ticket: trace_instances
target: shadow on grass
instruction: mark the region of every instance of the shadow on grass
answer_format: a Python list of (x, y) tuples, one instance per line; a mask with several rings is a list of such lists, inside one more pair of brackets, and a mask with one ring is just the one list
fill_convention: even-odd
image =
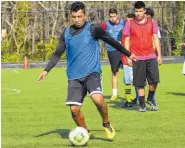
[[(111, 97), (111, 95), (104, 95), (104, 98), (109, 100)], [(125, 98), (118, 96), (116, 100), (123, 100)]]
[(185, 93), (180, 93), (172, 92), (168, 92), (166, 93), (178, 96), (185, 96)]
[[(138, 112), (139, 106), (138, 105), (134, 105), (131, 107), (123, 107), (126, 101), (126, 99), (122, 97), (121, 97), (117, 96), (119, 97), (114, 101), (110, 101), (110, 100), (108, 102), (106, 101), (108, 105), (109, 103), (109, 106), (116, 109), (131, 110), (137, 110)], [(104, 96), (105, 99), (111, 99), (109, 98), (112, 96)]]
[[(51, 131), (38, 135), (34, 136), (34, 138), (45, 136), (52, 134), (56, 134), (56, 133), (60, 135), (62, 139), (68, 139), (69, 134), (70, 130), (68, 129), (57, 129), (52, 131)], [(93, 136), (95, 135), (93, 133), (90, 138), (92, 140), (101, 140), (109, 142), (110, 142), (114, 141), (106, 138), (105, 138)], [(89, 130), (91, 131), (102, 132), (103, 131), (104, 133), (104, 130)], [(120, 132), (120, 130), (116, 130), (116, 132)], [(70, 146), (72, 146), (71, 144)]]
[[(113, 142), (113, 140), (105, 138), (94, 136), (95, 135), (91, 133), (94, 132), (104, 132), (104, 130), (98, 130), (94, 129), (96, 130), (90, 130), (91, 134), (92, 134), (90, 138), (92, 140), (101, 140), (109, 142)], [(116, 130), (116, 134), (118, 132), (120, 132), (120, 130)]]
[(110, 101), (112, 102), (108, 102), (106, 103), (111, 105), (109, 106), (116, 109), (129, 110), (134, 110), (138, 111), (139, 107), (139, 105), (134, 105), (131, 107), (124, 107), (125, 101), (121, 102), (115, 101)]
[(68, 129), (58, 129), (51, 131), (38, 135), (34, 136), (34, 138), (40, 137), (48, 135), (57, 133), (58, 134), (62, 137), (60, 138), (67, 139), (68, 139), (68, 137), (70, 130)]

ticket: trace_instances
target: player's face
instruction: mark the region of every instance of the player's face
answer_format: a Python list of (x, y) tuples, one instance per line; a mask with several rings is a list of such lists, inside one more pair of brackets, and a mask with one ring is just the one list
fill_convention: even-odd
[(145, 17), (145, 13), (147, 11), (143, 8), (139, 8), (141, 9), (135, 9), (135, 15), (137, 20), (141, 20)]
[(109, 21), (114, 24), (116, 23), (118, 19), (118, 15), (115, 13), (110, 13), (109, 16)]
[(85, 24), (86, 16), (83, 10), (80, 10), (76, 12), (71, 12), (72, 20), (73, 24), (77, 27), (79, 27), (83, 26), (84, 22)]

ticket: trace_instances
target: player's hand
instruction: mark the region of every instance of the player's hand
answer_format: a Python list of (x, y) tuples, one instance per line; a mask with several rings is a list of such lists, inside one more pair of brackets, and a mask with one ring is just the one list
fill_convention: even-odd
[(176, 46), (185, 46), (185, 43), (181, 43)]
[(39, 76), (38, 78), (38, 82), (42, 81), (43, 80), (46, 75), (47, 77), (48, 72), (47, 71), (43, 71)]
[(162, 60), (161, 56), (158, 56), (157, 59), (158, 64), (161, 65), (162, 64)]
[(134, 61), (136, 61), (136, 57), (135, 54), (132, 53), (130, 57), (128, 58)]
[(127, 59), (128, 66), (132, 67), (132, 60), (128, 58)]

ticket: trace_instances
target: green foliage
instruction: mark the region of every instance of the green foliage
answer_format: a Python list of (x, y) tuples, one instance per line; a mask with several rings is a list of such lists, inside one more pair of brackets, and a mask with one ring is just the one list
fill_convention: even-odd
[[(53, 7), (55, 8), (58, 2), (42, 2), (20, 1), (16, 1), (14, 2), (2, 2), (3, 7), (2, 8), (3, 12), (9, 12), (11, 9), (11, 13), (8, 17), (5, 13), (2, 16), (2, 28), (9, 27), (7, 40), (2, 42), (2, 52), (1, 50), (2, 58), (2, 62), (8, 62), (9, 60), (12, 62), (19, 62), (23, 60), (25, 55), (27, 56), (29, 60), (38, 61), (43, 61), (43, 59), (49, 60), (56, 47), (58, 40), (51, 37), (47, 37), (54, 31), (54, 36), (58, 36), (59, 30), (62, 31), (65, 26), (70, 23), (69, 17), (69, 13), (61, 13), (57, 18), (58, 24), (55, 29), (51, 31), (53, 20), (54, 20), (53, 16), (48, 13), (44, 16), (45, 20), (43, 23), (42, 13), (41, 10)], [(173, 37), (176, 41), (176, 45), (182, 42), (183, 17), (184, 9), (184, 4), (185, 2), (181, 1), (171, 2), (173, 1), (165, 2), (160, 1), (158, 2), (145, 2), (146, 6), (157, 7), (154, 9), (155, 13), (155, 19), (157, 18), (160, 25), (163, 18), (163, 33), (164, 39), (168, 40), (169, 37)], [(107, 20), (108, 15), (108, 9), (111, 7), (115, 7), (118, 9), (120, 16), (124, 17), (125, 15), (133, 9), (134, 2), (128, 2), (102, 1), (97, 2), (85, 2), (87, 10), (87, 15), (91, 10), (96, 17), (95, 20), (98, 21)], [(71, 2), (60, 2), (61, 10), (65, 10), (70, 8)], [(101, 46), (101, 58), (104, 59), (108, 56), (105, 49), (104, 51), (104, 46)], [(181, 48), (173, 51), (171, 55), (181, 55)], [(42, 40), (43, 38), (43, 33), (42, 31), (44, 25), (45, 27), (45, 34), (47, 38), (44, 44)], [(165, 45), (165, 51), (170, 48), (168, 53), (171, 54), (170, 43)], [(37, 16), (32, 13), (27, 13), (30, 11), (39, 11)], [(62, 60), (66, 60), (66, 54), (64, 53), (61, 58)], [(32, 50), (32, 44), (35, 43), (35, 50)], [(164, 12), (162, 17), (162, 8), (158, 8), (158, 6), (162, 6)], [(32, 41), (32, 33), (35, 34), (33, 42)], [(170, 8), (175, 5), (174, 9)], [(9, 24), (6, 22), (9, 21)], [(62, 24), (59, 23), (62, 22)]]
[(1, 43), (2, 48), (1, 46), (1, 52), (3, 58), (3, 55), (8, 53), (10, 49), (9, 50), (10, 45), (10, 41), (9, 43), (7, 39), (5, 41), (4, 39)]
[(21, 61), (19, 55), (15, 54), (17, 53), (12, 53), (10, 54), (5, 54), (2, 59), (2, 62), (17, 62)]
[(100, 58), (104, 60), (107, 59), (107, 51), (105, 46), (101, 48), (101, 57)]
[(50, 58), (52, 54), (56, 49), (56, 48), (58, 41), (59, 40), (54, 39), (56, 38), (51, 37), (46, 41), (45, 45), (46, 59), (46, 60), (50, 59)]
[[(183, 17), (184, 11), (184, 2), (182, 1), (178, 1), (176, 2), (177, 4), (178, 9), (176, 9), (176, 15), (177, 13), (176, 18), (175, 28), (173, 34), (174, 32), (174, 36), (181, 37), (183, 36), (182, 33), (183, 26), (184, 16)], [(178, 44), (182, 42), (182, 38), (176, 38), (176, 43)]]
[[(183, 27), (184, 15), (183, 17), (184, 9), (184, 2), (182, 1), (177, 1), (176, 4), (178, 9), (176, 9), (176, 22), (174, 27), (174, 31), (173, 31), (171, 36), (174, 38), (175, 38), (175, 44), (177, 45), (182, 42), (183, 42), (182, 38), (181, 37), (183, 36), (182, 31)], [(183, 55), (182, 54), (182, 48), (178, 47), (176, 50), (172, 51), (172, 55), (177, 56)]]
[(26, 30), (28, 23), (28, 14), (26, 13), (22, 13), (22, 11), (24, 12), (29, 10), (29, 3), (31, 2), (25, 1), (20, 1), (16, 3), (16, 7), (17, 13), (15, 13), (15, 21), (14, 28), (15, 32), (13, 33), (15, 33), (15, 37), (17, 44), (17, 54), (20, 55), (23, 51), (24, 53), (24, 42), (26, 35)]
[(1, 54), (2, 56), (1, 61), (4, 62), (18, 62), (19, 61), (19, 57), (17, 56), (16, 52), (11, 51), (10, 47), (10, 43), (7, 39), (5, 40), (4, 40), (0, 43), (2, 43)]
[(12, 30), (8, 35), (7, 39), (3, 41), (2, 42), (2, 62), (18, 62), (22, 61), (25, 54), (25, 49), (27, 41), (26, 29), (28, 24), (28, 17), (27, 13), (22, 13), (22, 11), (28, 11), (29, 9), (29, 3), (31, 2), (25, 1), (20, 1), (16, 2), (16, 8), (13, 15), (12, 20), (11, 28)]
[(172, 55), (175, 56), (181, 56), (182, 54), (182, 49), (181, 48), (177, 48), (177, 49), (172, 51)]
[[(49, 37), (43, 45), (43, 41), (38, 42), (36, 45), (37, 52), (35, 53), (34, 53), (33, 57), (39, 59), (39, 56), (41, 61), (44, 55), (45, 57), (46, 58), (44, 59), (49, 60), (51, 56), (56, 49), (57, 43), (58, 45), (58, 40), (52, 37)], [(66, 58), (66, 54), (64, 53), (61, 58), (61, 60), (65, 60)]]

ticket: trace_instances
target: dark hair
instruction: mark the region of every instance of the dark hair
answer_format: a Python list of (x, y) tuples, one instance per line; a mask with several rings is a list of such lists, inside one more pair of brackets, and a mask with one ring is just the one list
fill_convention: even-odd
[(127, 13), (127, 18), (134, 18), (135, 16), (135, 14), (133, 13), (129, 13), (128, 15)]
[(136, 9), (144, 8), (145, 10), (145, 3), (141, 1), (137, 1), (134, 6), (135, 10)]
[(154, 11), (150, 8), (146, 8), (146, 15), (150, 15), (151, 18), (155, 17), (154, 16)]
[(109, 15), (110, 13), (114, 13), (118, 14), (117, 9), (115, 8), (110, 8), (109, 11)]
[(83, 2), (75, 1), (77, 2), (74, 2), (72, 3), (70, 11), (72, 12), (76, 12), (80, 10), (82, 10), (85, 14), (85, 4), (84, 6)]

